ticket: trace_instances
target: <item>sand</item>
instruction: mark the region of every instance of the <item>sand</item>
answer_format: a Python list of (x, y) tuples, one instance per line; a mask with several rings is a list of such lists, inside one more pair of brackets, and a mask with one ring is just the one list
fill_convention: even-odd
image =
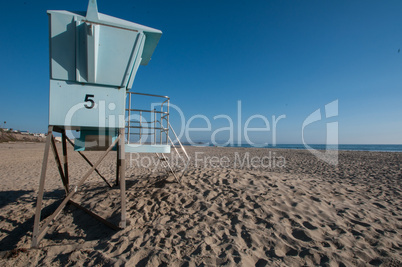
[[(129, 224), (125, 229), (117, 232), (107, 227), (73, 206), (68, 206), (50, 228), (38, 249), (30, 249), (34, 215), (44, 144), (21, 143), (9, 144), (3, 142), (0, 146), (0, 241), (0, 266), (30, 266), (34, 265), (53, 266), (111, 265), (144, 266), (214, 266), (218, 265), (237, 266), (379, 266), (402, 266), (402, 210), (401, 171), (402, 153), (368, 152), (339, 152), (339, 165), (333, 166), (318, 159), (307, 151), (299, 150), (240, 148), (188, 147), (192, 161), (180, 184), (174, 182), (173, 176), (161, 181), (163, 174), (159, 171), (151, 172), (152, 168), (140, 167), (137, 163), (147, 164), (150, 158), (127, 155), (127, 209)], [(111, 189), (94, 173), (73, 199), (115, 223), (119, 222), (119, 191), (117, 187)], [(44, 203), (47, 207), (42, 212), (44, 216), (50, 215), (65, 194), (52, 157), (50, 158)], [(69, 149), (70, 175), (72, 184), (83, 175), (89, 167), (77, 154)], [(110, 182), (114, 182), (116, 153), (112, 152), (98, 169)], [(102, 152), (85, 152), (94, 162)], [(247, 165), (247, 159), (254, 164)]]

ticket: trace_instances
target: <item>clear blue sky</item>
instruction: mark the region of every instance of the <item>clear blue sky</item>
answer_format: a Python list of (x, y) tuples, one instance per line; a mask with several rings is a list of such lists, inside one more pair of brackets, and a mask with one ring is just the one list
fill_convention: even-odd
[[(241, 99), (243, 121), (253, 114), (262, 114), (271, 121), (271, 116), (285, 114), (287, 118), (278, 122), (277, 143), (301, 143), (301, 129), (304, 119), (318, 108), (323, 109), (326, 104), (339, 99), (339, 116), (316, 123), (305, 132), (310, 143), (322, 143), (325, 139), (325, 122), (339, 121), (339, 143), (402, 144), (402, 52), (397, 52), (402, 46), (402, 1), (218, 1), (162, 1), (146, 0), (116, 1), (98, 0), (99, 12), (163, 30), (163, 35), (149, 65), (140, 67), (134, 85), (135, 91), (167, 95), (182, 109), (187, 119), (196, 114), (203, 114), (211, 120), (213, 129), (227, 125), (225, 120), (212, 120), (215, 115), (226, 114), (236, 120), (237, 101)], [(0, 122), (7, 121), (7, 127), (34, 132), (45, 132), (47, 128), (49, 64), (48, 55), (48, 9), (87, 10), (87, 0), (61, 1), (16, 1), (1, 1), (2, 17), (0, 27), (2, 37), (0, 42), (1, 64), (1, 91)], [(270, 133), (261, 133), (254, 136), (257, 141), (271, 141)], [(205, 123), (201, 120), (194, 120), (192, 127), (204, 127)], [(209, 135), (195, 134), (195, 138), (204, 139)], [(175, 127), (179, 127), (177, 118), (171, 118)], [(253, 126), (261, 126), (262, 121), (255, 120)]]

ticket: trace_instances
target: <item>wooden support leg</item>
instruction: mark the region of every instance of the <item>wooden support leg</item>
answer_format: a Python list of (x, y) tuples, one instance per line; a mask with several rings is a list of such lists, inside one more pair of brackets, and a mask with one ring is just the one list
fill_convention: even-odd
[(66, 182), (67, 188), (69, 187), (69, 180), (68, 165), (67, 148), (67, 139), (66, 132), (63, 128), (62, 135), (62, 142), (63, 156), (64, 174)]
[[(110, 151), (117, 143), (120, 139), (116, 139), (108, 149), (104, 153), (92, 167), (92, 168), (88, 170), (75, 187), (73, 191), (72, 191), (67, 195), (59, 206), (54, 212), (53, 214), (48, 217), (41, 228), (34, 230), (34, 234), (35, 240), (33, 240), (33, 247), (37, 247), (37, 246), (40, 241), (44, 236), (51, 222), (59, 215), (62, 210), (77, 191), (78, 189), (98, 166), (100, 164)], [(40, 194), (42, 200), (43, 195), (44, 179), (44, 174), (42, 180), (41, 176), (41, 181)], [(40, 217), (40, 211), (37, 210), (38, 216), (35, 217), (35, 222), (34, 227), (36, 224), (37, 219), (37, 227), (39, 227)], [(51, 142), (49, 138), (49, 145), (49, 147)], [(42, 203), (40, 202), (40, 209)], [(43, 185), (42, 186), (42, 181), (43, 181)], [(47, 151), (49, 150), (45, 150), (45, 152)], [(46, 157), (47, 160), (47, 154)]]
[(120, 160), (120, 145), (118, 145), (116, 149), (117, 150), (116, 165), (116, 180), (115, 185), (118, 186), (119, 184), (119, 176), (121, 163)]
[(63, 169), (61, 165), (60, 160), (56, 146), (54, 139), (54, 137), (52, 137), (51, 141), (52, 149), (55, 161), (58, 168), (59, 173), (64, 187), (67, 195), (69, 193), (68, 182), (65, 177)]
[(46, 174), (48, 158), (51, 141), (53, 138), (53, 127), (49, 126), (48, 130), (48, 134), (46, 139), (46, 143), (45, 147), (41, 173), (39, 185), (39, 189), (38, 193), (34, 223), (33, 235), (32, 242), (32, 246), (33, 248), (37, 248), (39, 243), (39, 238), (38, 240), (39, 232), (39, 226), (41, 214), (43, 197), (44, 191), (44, 187)]
[(122, 128), (118, 131), (120, 131), (119, 135), (118, 154), (118, 160), (120, 161), (119, 168), (119, 176), (121, 199), (121, 220), (120, 225), (121, 229), (126, 227), (126, 195), (125, 188), (126, 190), (125, 175), (125, 130), (126, 129)]

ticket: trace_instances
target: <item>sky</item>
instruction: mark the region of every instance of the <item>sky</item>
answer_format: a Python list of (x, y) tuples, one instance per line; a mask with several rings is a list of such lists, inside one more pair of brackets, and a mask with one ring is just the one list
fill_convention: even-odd
[[(244, 129), (247, 119), (254, 116), (247, 127), (265, 129), (265, 131), (250, 131), (248, 136), (253, 143), (286, 144), (302, 143), (302, 132), (307, 143), (322, 143), (326, 141), (328, 123), (337, 123), (339, 144), (402, 144), (402, 51), (402, 1), (228, 1), (224, 0), (206, 1), (159, 1), (155, 0), (119, 1), (98, 0), (99, 12), (162, 30), (163, 34), (149, 64), (140, 67), (134, 82), (133, 91), (170, 96), (172, 103), (179, 107), (185, 117), (183, 126), (179, 112), (172, 110), (170, 119), (175, 129), (208, 127), (205, 118), (211, 122), (211, 130), (191, 131), (191, 140), (209, 140), (213, 131), (229, 126), (228, 120), (214, 117), (220, 115), (228, 115), (234, 122), (234, 140), (245, 142)], [(45, 10), (86, 10), (88, 2), (84, 0), (56, 1), (16, 1), (1, 1), (2, 18), (0, 23), (1, 83), (0, 125), (11, 128), (33, 132), (46, 132), (48, 121), (49, 79), (48, 17)], [(302, 130), (304, 121), (319, 108), (322, 119), (309, 124)], [(337, 115), (326, 118), (325, 105), (337, 102)], [(215, 137), (222, 142), (228, 141), (229, 131), (222, 131)], [(282, 116), (277, 122), (275, 132), (273, 128), (275, 118)], [(241, 119), (238, 125), (239, 104), (241, 108)], [(197, 118), (190, 120), (194, 115), (204, 115)], [(242, 133), (238, 139), (238, 128)]]

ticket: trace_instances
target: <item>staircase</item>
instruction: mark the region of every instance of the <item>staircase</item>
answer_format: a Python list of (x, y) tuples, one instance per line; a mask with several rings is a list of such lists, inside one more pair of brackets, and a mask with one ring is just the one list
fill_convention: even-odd
[(185, 148), (180, 141), (171, 125), (169, 123), (169, 128), (175, 137), (175, 141), (177, 142), (178, 146), (173, 142), (169, 135), (168, 134), (168, 139), (169, 143), (174, 150), (177, 154), (181, 161), (184, 165), (181, 170), (179, 166), (178, 167), (177, 165), (175, 170), (172, 165), (169, 161), (165, 154), (166, 153), (156, 153), (157, 156), (162, 165), (164, 166), (167, 171), (173, 174), (175, 178), (178, 183), (181, 183), (181, 180), (190, 162), (190, 158), (185, 149)]

